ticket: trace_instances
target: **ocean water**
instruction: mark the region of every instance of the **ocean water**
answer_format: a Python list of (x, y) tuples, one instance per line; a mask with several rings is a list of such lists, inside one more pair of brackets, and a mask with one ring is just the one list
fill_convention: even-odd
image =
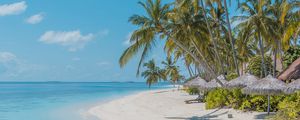
[[(149, 90), (145, 83), (133, 83), (103, 82), (86, 83), (82, 82), (67, 83), (61, 82), (42, 82), (38, 83), (32, 82), (6, 82), (4, 83), (0, 83), (0, 120), (96, 120), (93, 117), (86, 114), (89, 108), (102, 102), (108, 101), (117, 98), (130, 94), (141, 91)], [(153, 86), (151, 89), (161, 89), (169, 87), (167, 83)]]

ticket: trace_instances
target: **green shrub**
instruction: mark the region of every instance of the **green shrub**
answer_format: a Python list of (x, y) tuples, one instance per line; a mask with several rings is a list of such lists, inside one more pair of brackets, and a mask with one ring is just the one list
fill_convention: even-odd
[[(206, 109), (212, 109), (220, 107), (227, 106), (232, 108), (237, 109), (248, 111), (257, 111), (262, 112), (267, 110), (268, 103), (267, 102), (267, 96), (261, 95), (248, 95), (242, 94), (241, 89), (231, 89), (231, 90), (219, 88), (208, 92), (207, 96), (205, 97), (206, 105)], [(284, 96), (271, 96), (270, 99), (270, 111), (277, 111), (278, 109), (277, 104), (284, 99)]]
[(212, 109), (225, 106), (228, 105), (228, 99), (225, 97), (229, 96), (230, 92), (228, 90), (219, 88), (214, 90), (213, 90), (209, 92), (208, 93), (206, 97), (205, 98), (206, 103), (205, 106), (206, 104), (206, 109)]
[(279, 110), (273, 119), (276, 120), (280, 120), (284, 119), (287, 120), (291, 120), (300, 119), (300, 92), (297, 92), (297, 93), (290, 95), (286, 97), (285, 97), (283, 101), (279, 102), (278, 107)]
[(298, 58), (300, 57), (300, 47), (298, 46), (296, 47), (290, 47), (285, 53), (284, 51), (283, 62), (284, 68), (288, 67), (288, 66)]
[(188, 87), (190, 88), (186, 89), (186, 92), (191, 95), (194, 95), (199, 93), (199, 90), (196, 88), (192, 88)]
[[(216, 89), (208, 92), (206, 96), (205, 97), (205, 105), (206, 109), (211, 109), (218, 108), (226, 106), (236, 109), (238, 109), (246, 111), (254, 111), (263, 112), (267, 111), (268, 103), (267, 96), (265, 95), (248, 95), (242, 94), (241, 89), (229, 89), (231, 90), (220, 88)], [(297, 95), (293, 95), (287, 96), (286, 95), (272, 96), (270, 98), (270, 111), (275, 112), (279, 110), (283, 111), (287, 111), (284, 109), (289, 109), (289, 111), (294, 111), (294, 113), (289, 112), (289, 114), (295, 115), (296, 113), (300, 113), (300, 91)], [(283, 103), (282, 102), (282, 101), (288, 101)], [(291, 104), (289, 102), (295, 102)], [(290, 108), (290, 107), (294, 107), (295, 108)], [(296, 105), (294, 104), (298, 104), (298, 106)], [(296, 110), (294, 109), (298, 109), (298, 111)]]
[(231, 93), (228, 95), (228, 103), (230, 107), (237, 109), (242, 105), (244, 99), (242, 99), (246, 97), (246, 95), (242, 94), (241, 89), (232, 89), (228, 91)]
[[(265, 77), (262, 70), (262, 63), (261, 59), (262, 60), (261, 56), (256, 56), (254, 57), (249, 60), (249, 64), (246, 70), (247, 72), (252, 74), (258, 77)], [(265, 58), (265, 65), (267, 70), (267, 74), (271, 74), (272, 72), (272, 61), (271, 57), (267, 56), (263, 57)]]
[[(240, 107), (238, 108), (241, 110), (253, 111), (257, 111), (261, 112), (266, 111), (268, 106), (267, 101), (268, 103), (267, 98), (267, 96), (259, 95), (248, 95), (250, 96), (245, 96), (243, 99), (243, 101)], [(284, 96), (271, 96), (270, 99), (270, 111), (276, 111), (278, 110), (277, 106), (280, 101), (282, 101), (283, 97)]]
[(253, 95), (253, 97), (252, 95), (250, 99), (251, 105), (251, 109), (249, 110), (252, 110), (260, 112), (266, 111), (267, 109), (268, 104), (267, 103), (267, 97), (265, 96), (257, 95)]
[(244, 99), (240, 107), (238, 108), (241, 110), (250, 110), (252, 108), (252, 104), (251, 104), (250, 100), (246, 99)]

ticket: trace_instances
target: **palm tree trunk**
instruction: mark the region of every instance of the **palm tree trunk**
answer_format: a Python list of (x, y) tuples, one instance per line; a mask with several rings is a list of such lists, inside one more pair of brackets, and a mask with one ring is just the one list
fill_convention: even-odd
[(266, 75), (267, 77), (267, 71), (265, 63), (264, 54), (264, 47), (260, 32), (258, 32), (259, 43), (261, 55), (262, 60), (261, 58), (262, 62), (263, 73), (265, 77)]
[(236, 71), (238, 75), (239, 77), (240, 75), (239, 68), (237, 60), (236, 52), (234, 46), (235, 43), (234, 42), (232, 35), (231, 25), (230, 24), (228, 11), (227, 6), (226, 0), (224, 0), (224, 4), (226, 16), (227, 25), (229, 32), (228, 31), (231, 46), (233, 57), (234, 62)]
[(218, 77), (210, 66), (202, 53), (198, 48), (193, 40), (192, 39), (192, 44), (195, 46), (196, 50), (199, 54), (204, 62), (206, 67), (208, 67), (210, 71), (213, 75), (217, 82), (222, 86), (223, 86), (223, 83), (216, 77)]
[(216, 80), (221, 86), (225, 86), (224, 85), (217, 77), (218, 77), (217, 75), (213, 70), (208, 64), (208, 63), (201, 52), (199, 53), (203, 61), (202, 61), (196, 57), (197, 56), (192, 53), (184, 46), (175, 39), (172, 39), (173, 41), (177, 46), (185, 51), (192, 56), (194, 60), (198, 63), (203, 65), (213, 76)]
[(279, 49), (278, 49), (280, 60), (281, 68), (281, 72), (284, 68), (285, 70), (283, 62), (283, 57), (282, 50), (283, 50), (281, 41), (277, 42), (280, 44), (278, 44), (279, 48), (278, 46)]
[(225, 72), (225, 71), (222, 63), (218, 52), (217, 49), (217, 45), (215, 44), (217, 44), (214, 38), (209, 24), (207, 18), (205, 8), (203, 1), (204, 0), (201, 0), (202, 11), (204, 11), (202, 13), (204, 17), (207, 27), (207, 28), (209, 32), (210, 37), (212, 41), (214, 47), (214, 51), (218, 62), (221, 68), (223, 75)]
[(276, 77), (276, 73), (277, 61), (277, 52), (278, 40), (275, 40), (274, 54), (274, 59), (273, 72), (273, 76)]
[(199, 51), (199, 54), (202, 59), (200, 59), (194, 54), (186, 47), (178, 41), (171, 36), (166, 30), (162, 28), (162, 30), (166, 36), (169, 36), (167, 37), (172, 38), (171, 40), (175, 43), (176, 47), (177, 46), (191, 56), (195, 61), (196, 62), (199, 64), (203, 65), (205, 69), (206, 68), (208, 71), (209, 72), (210, 72), (217, 82), (222, 86), (224, 86), (224, 84), (216, 77), (218, 77), (217, 75), (209, 65), (205, 58), (203, 54)]
[(191, 78), (193, 76), (190, 69), (189, 65), (185, 63), (186, 69), (187, 69), (190, 76)]

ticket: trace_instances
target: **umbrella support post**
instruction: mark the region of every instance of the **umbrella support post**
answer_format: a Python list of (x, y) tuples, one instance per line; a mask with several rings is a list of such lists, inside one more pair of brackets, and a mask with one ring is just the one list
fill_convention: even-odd
[(267, 107), (268, 116), (270, 113), (270, 95), (268, 95), (267, 99), (268, 97), (268, 109)]

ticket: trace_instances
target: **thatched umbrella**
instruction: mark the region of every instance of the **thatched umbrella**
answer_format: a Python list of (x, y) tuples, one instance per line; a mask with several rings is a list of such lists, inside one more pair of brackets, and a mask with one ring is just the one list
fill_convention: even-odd
[(268, 95), (268, 108), (267, 110), (269, 115), (270, 109), (270, 95), (284, 94), (286, 89), (288, 88), (286, 84), (280, 80), (279, 80), (275, 78), (270, 75), (262, 79), (257, 81), (257, 82), (246, 87), (242, 89), (242, 92), (248, 94), (255, 94), (264, 95)]
[(225, 86), (228, 88), (243, 88), (257, 82), (258, 78), (256, 76), (246, 73), (248, 74), (243, 75), (228, 82)]
[(296, 79), (298, 80), (295, 80), (292, 82), (288, 84), (288, 88), (289, 87), (293, 89), (300, 90), (300, 79)]
[[(222, 86), (218, 83), (216, 79), (214, 79), (210, 81), (207, 83), (206, 89), (214, 89)], [(228, 83), (228, 81), (224, 79), (226, 78), (222, 75), (220, 76), (218, 76), (217, 79), (221, 81), (219, 82), (222, 82), (224, 85)]]
[(300, 79), (296, 79), (298, 80), (295, 80), (288, 84), (288, 88), (284, 91), (288, 94), (289, 94), (293, 93), (297, 91), (300, 91)]
[(201, 89), (204, 85), (205, 87), (207, 83), (205, 80), (198, 76), (198, 77), (195, 78), (185, 83), (184, 86), (188, 87), (192, 87), (199, 88), (200, 87)]

